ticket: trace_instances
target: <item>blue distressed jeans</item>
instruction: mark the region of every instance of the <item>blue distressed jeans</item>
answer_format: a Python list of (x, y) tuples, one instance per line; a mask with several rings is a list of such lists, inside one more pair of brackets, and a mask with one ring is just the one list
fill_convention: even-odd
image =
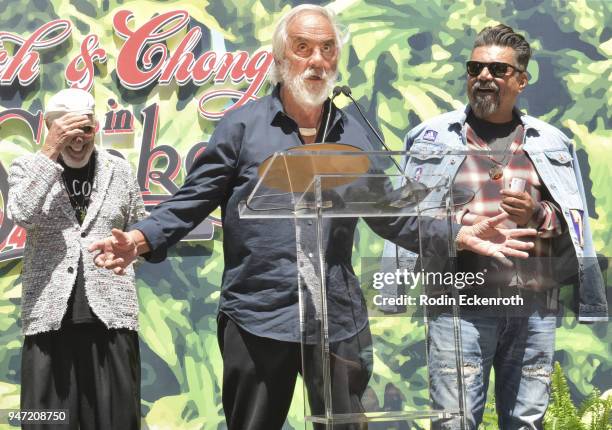
[[(476, 430), (482, 421), (491, 369), (495, 371), (495, 398), (500, 430), (531, 430), (542, 429), (542, 422), (549, 400), (556, 322), (555, 316), (545, 312), (533, 312), (530, 316), (518, 317), (505, 315), (503, 309), (498, 316), (484, 316), (479, 311), (461, 309), (461, 332), (463, 355), (464, 381), (466, 392), (466, 413), (469, 430)], [(431, 318), (429, 324), (429, 351), (430, 393), (434, 408), (458, 409), (458, 395), (452, 314), (442, 313)], [(432, 429), (441, 430), (460, 429), (460, 418), (432, 421)]]

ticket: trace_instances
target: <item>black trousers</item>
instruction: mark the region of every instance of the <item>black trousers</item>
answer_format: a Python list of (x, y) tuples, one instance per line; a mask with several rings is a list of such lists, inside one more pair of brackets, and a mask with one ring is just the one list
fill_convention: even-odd
[(21, 409), (68, 409), (70, 424), (55, 425), (41, 424), (23, 424), (22, 428), (30, 430), (74, 429), (89, 430), (131, 430), (140, 428), (140, 358), (137, 332), (125, 329), (108, 329), (100, 324), (77, 324), (64, 326), (59, 330), (25, 337), (22, 353), (21, 398)]
[[(282, 428), (292, 401), (297, 375), (302, 373), (302, 356), (300, 343), (280, 341), (256, 336), (244, 330), (222, 312), (218, 321), (218, 340), (224, 362), (222, 399), (228, 430), (273, 430)], [(367, 386), (372, 370), (372, 342), (370, 330), (368, 326), (356, 336), (330, 345), (331, 355), (332, 403), (334, 413), (363, 413), (361, 398)], [(318, 366), (307, 368), (306, 382), (310, 407), (312, 415), (324, 415), (323, 379)], [(321, 350), (313, 346), (306, 349), (305, 363), (314, 363)], [(348, 424), (344, 425), (334, 425), (332, 429), (364, 429), (366, 425)], [(326, 428), (317, 424), (314, 428)]]

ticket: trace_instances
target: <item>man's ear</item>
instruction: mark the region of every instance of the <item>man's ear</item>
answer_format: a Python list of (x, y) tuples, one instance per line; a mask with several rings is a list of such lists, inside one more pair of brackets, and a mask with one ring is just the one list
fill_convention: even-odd
[(528, 74), (525, 70), (525, 72), (521, 72), (518, 79), (519, 87), (519, 92), (521, 92), (525, 89), (528, 84), (529, 78)]

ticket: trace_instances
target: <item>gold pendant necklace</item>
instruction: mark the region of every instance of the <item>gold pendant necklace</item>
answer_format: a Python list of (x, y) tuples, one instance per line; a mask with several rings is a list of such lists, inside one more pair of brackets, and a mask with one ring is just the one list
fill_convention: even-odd
[[(504, 154), (502, 160), (498, 162), (493, 156), (489, 155), (488, 157), (495, 165), (489, 169), (489, 177), (493, 180), (500, 180), (503, 176), (505, 167), (510, 163), (514, 155), (514, 151), (511, 152), (510, 150), (516, 138), (518, 132), (518, 128), (513, 137), (507, 145), (503, 153)], [(505, 160), (509, 155), (508, 161)]]
[(80, 222), (82, 224), (87, 214), (87, 209), (88, 208), (79, 206), (76, 210), (77, 215)]
[(500, 165), (496, 165), (489, 170), (489, 175), (492, 180), (498, 180), (502, 178), (503, 176), (503, 170), (505, 166)]

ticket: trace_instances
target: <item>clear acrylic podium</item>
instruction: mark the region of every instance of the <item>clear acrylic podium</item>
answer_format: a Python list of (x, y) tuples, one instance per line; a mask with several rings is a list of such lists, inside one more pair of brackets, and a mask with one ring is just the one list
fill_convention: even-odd
[[(359, 280), (354, 276), (350, 253), (360, 245), (350, 237), (351, 246), (341, 245), (360, 218), (371, 225), (405, 225), (411, 221), (417, 228), (411, 248), (419, 255), (426, 255), (431, 243), (422, 225), (433, 220), (451, 231), (456, 209), (471, 199), (473, 192), (451, 186), (447, 177), (419, 175), (418, 181), (405, 177), (390, 162), (390, 156), (408, 155), (400, 152), (364, 152), (349, 145), (335, 144), (304, 145), (274, 154), (259, 167), (260, 179), (247, 201), (241, 202), (240, 215), (244, 218), (293, 218), (296, 226), (296, 248), (300, 315), (295, 316), (300, 321), (305, 408), (305, 421), (314, 424), (316, 428), (366, 428), (367, 423), (391, 423), (457, 417), (463, 420), (465, 400), (461, 340), (458, 320), (459, 308), (453, 305), (454, 331), (447, 336), (454, 350), (459, 407), (453, 410), (435, 409), (426, 400), (416, 404), (406, 397), (417, 391), (427, 400), (427, 311), (417, 302), (406, 307), (383, 304), (385, 293), (397, 297), (396, 285), (386, 285), (380, 289), (371, 285), (371, 273), (393, 273), (397, 266), (381, 263), (381, 257), (357, 261)], [(453, 234), (449, 234), (443, 245), (451, 265), (456, 253)], [(348, 339), (356, 340), (356, 351), (348, 354), (337, 346)], [(349, 261), (348, 271), (338, 270), (334, 262)], [(402, 341), (416, 332), (414, 345)], [(420, 286), (408, 292), (416, 299)], [(372, 333), (372, 341), (367, 335), (368, 328)], [(457, 294), (456, 288), (451, 288), (450, 294)]]

